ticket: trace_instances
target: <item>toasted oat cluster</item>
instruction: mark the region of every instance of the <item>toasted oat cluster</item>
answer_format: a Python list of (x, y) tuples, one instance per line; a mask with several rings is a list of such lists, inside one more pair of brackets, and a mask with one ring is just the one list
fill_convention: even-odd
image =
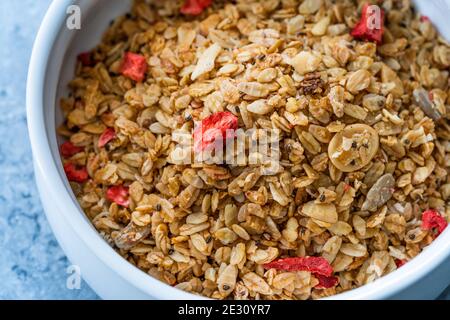
[[(185, 291), (218, 299), (315, 299), (336, 294), (370, 283), (395, 270), (415, 257), (445, 229), (450, 216), (450, 125), (449, 44), (438, 35), (429, 19), (416, 13), (408, 0), (386, 0), (378, 7), (370, 6), (380, 1), (326, 0), (224, 0), (151, 1), (137, 0), (129, 14), (115, 19), (96, 48), (79, 56), (75, 78), (70, 84), (72, 94), (61, 103), (66, 120), (57, 132), (68, 140), (61, 147), (64, 169), (81, 206), (104, 239), (132, 264), (156, 278)], [(264, 157), (246, 146), (241, 153), (247, 161), (235, 163), (198, 162), (178, 163), (175, 156), (180, 141), (174, 133), (184, 133), (184, 144), (191, 146), (187, 158), (204, 151), (220, 138), (228, 143), (236, 138), (230, 131), (253, 129), (252, 141), (257, 141), (268, 131), (279, 131), (277, 159)], [(269, 164), (274, 170), (264, 170)]]

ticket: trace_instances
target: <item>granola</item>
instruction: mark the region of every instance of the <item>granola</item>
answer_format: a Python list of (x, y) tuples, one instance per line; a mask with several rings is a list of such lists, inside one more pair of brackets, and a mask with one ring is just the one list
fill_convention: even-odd
[[(420, 17), (410, 5), (410, 1), (386, 0), (378, 8), (381, 25), (374, 32), (365, 23), (375, 1), (331, 0), (223, 0), (153, 1), (136, 0), (130, 13), (113, 20), (100, 43), (94, 50), (79, 55), (75, 78), (70, 82), (71, 96), (60, 101), (66, 119), (57, 132), (67, 140), (61, 147), (64, 168), (80, 205), (99, 232), (127, 261), (156, 278), (180, 289), (215, 299), (316, 299), (350, 290), (374, 281), (400, 267), (415, 257), (445, 229), (450, 218), (450, 128), (447, 122), (450, 114), (450, 46), (434, 29), (431, 20)], [(253, 161), (231, 165), (208, 162), (178, 163), (177, 145), (189, 145), (192, 151), (183, 157), (188, 160), (220, 139), (231, 140), (239, 138), (238, 128), (254, 130), (244, 150), (232, 149)], [(267, 164), (262, 154), (250, 150), (251, 141), (268, 141), (264, 130), (277, 130), (280, 158)], [(208, 135), (198, 142), (198, 136)]]

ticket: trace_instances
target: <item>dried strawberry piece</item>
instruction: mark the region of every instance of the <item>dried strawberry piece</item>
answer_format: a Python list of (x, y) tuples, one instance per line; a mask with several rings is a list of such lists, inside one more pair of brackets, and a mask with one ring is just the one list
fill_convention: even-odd
[(332, 288), (337, 286), (339, 282), (339, 278), (337, 277), (332, 276), (328, 277), (317, 274), (313, 274), (315, 275), (313, 276), (319, 280), (319, 284), (318, 284), (314, 287), (317, 289), (325, 289)]
[(71, 157), (80, 152), (84, 151), (84, 148), (82, 147), (78, 147), (69, 141), (65, 142), (60, 146), (60, 152), (62, 156), (66, 159)]
[(432, 231), (430, 230), (435, 230), (437, 231), (436, 236), (440, 235), (445, 229), (447, 227), (448, 223), (445, 218), (440, 215), (437, 211), (431, 209), (426, 211), (422, 214), (422, 224), (421, 226), (423, 230)]
[(403, 266), (403, 265), (407, 263), (407, 260), (401, 259), (395, 259), (395, 263), (398, 269), (399, 268)]
[(122, 185), (118, 185), (120, 186), (113, 186), (108, 189), (106, 193), (106, 197), (109, 201), (114, 202), (124, 207), (128, 207), (129, 205), (129, 188)]
[(107, 128), (102, 134), (99, 139), (98, 143), (98, 147), (101, 148), (105, 146), (107, 144), (114, 139), (115, 139), (116, 135), (114, 128)]
[(121, 67), (121, 73), (125, 76), (137, 82), (141, 82), (145, 79), (145, 75), (148, 67), (146, 59), (143, 55), (137, 54), (130, 52), (126, 52), (123, 59)]
[[(361, 18), (357, 25), (354, 28), (351, 33), (352, 36), (358, 39), (361, 39), (369, 41), (376, 41), (379, 45), (382, 41), (382, 37), (384, 32), (384, 11), (379, 7), (380, 17), (372, 16), (378, 13), (369, 12), (370, 4), (365, 4), (362, 10)], [(378, 20), (380, 26), (377, 26), (375, 22)]]
[(86, 167), (78, 167), (73, 163), (68, 162), (64, 166), (64, 170), (69, 181), (73, 182), (82, 183), (87, 181), (89, 177)]
[(218, 112), (204, 119), (197, 127), (194, 131), (194, 149), (197, 153), (211, 148), (218, 139), (229, 139), (235, 136), (233, 132), (238, 128), (238, 118), (229, 112)]
[(80, 53), (77, 57), (78, 61), (80, 61), (83, 66), (91, 67), (95, 65), (95, 63), (93, 59), (92, 54), (91, 52), (82, 52), (84, 53)]
[(200, 14), (207, 8), (212, 5), (212, 0), (185, 0), (185, 2), (181, 9), (181, 13), (187, 15), (198, 15)]
[(328, 277), (332, 276), (333, 272), (333, 268), (325, 258), (321, 257), (293, 257), (289, 258), (279, 259), (264, 265), (265, 269), (274, 269), (286, 271), (307, 271), (312, 272), (315, 276), (318, 275)]
[(425, 15), (421, 15), (420, 20), (422, 23), (425, 22), (429, 22), (431, 21), (429, 17)]

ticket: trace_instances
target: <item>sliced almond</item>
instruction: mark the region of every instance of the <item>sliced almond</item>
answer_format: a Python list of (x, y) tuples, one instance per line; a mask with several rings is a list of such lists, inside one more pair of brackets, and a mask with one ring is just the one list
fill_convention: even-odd
[(205, 50), (199, 59), (197, 64), (191, 76), (191, 79), (194, 80), (198, 79), (201, 76), (213, 70), (215, 65), (215, 61), (221, 50), (221, 46), (216, 43), (212, 44), (209, 48)]

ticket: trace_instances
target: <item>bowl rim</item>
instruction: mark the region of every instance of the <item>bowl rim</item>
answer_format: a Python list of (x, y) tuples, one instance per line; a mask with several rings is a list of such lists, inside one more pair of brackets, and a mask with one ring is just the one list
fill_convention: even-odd
[[(46, 191), (51, 194), (56, 206), (65, 209), (60, 212), (72, 227), (79, 237), (105, 265), (126, 281), (150, 297), (162, 299), (208, 299), (204, 297), (195, 295), (170, 286), (150, 276), (131, 264), (123, 258), (113, 249), (107, 243), (85, 218), (84, 214), (75, 202), (65, 184), (66, 177), (61, 176), (58, 166), (53, 157), (45, 125), (44, 108), (44, 92), (50, 56), (55, 42), (65, 21), (67, 7), (77, 2), (73, 0), (53, 0), (42, 22), (34, 44), (30, 62), (27, 83), (27, 116), (29, 135), (31, 143), (35, 168), (45, 174)], [(369, 284), (326, 298), (327, 299), (379, 299), (388, 298), (403, 290), (426, 275), (444, 261), (450, 254), (450, 228), (446, 229), (435, 241), (416, 257), (399, 269)]]

